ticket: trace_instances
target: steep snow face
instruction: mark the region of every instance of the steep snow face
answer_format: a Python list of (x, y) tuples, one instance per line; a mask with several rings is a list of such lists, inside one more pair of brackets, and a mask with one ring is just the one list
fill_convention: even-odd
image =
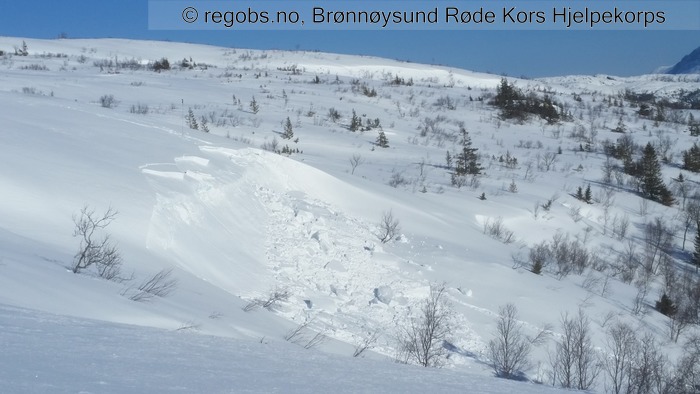
[[(43, 323), (49, 332), (64, 324), (84, 333), (86, 325), (108, 336), (127, 332), (148, 341), (161, 334), (173, 346), (184, 346), (185, 357), (151, 351), (178, 360), (172, 367), (178, 374), (192, 352), (220, 361), (230, 353), (212, 354), (228, 345), (260, 365), (271, 363), (289, 379), (297, 378), (286, 365), (299, 358), (335, 363), (324, 355), (296, 353), (273, 362), (246, 343), (206, 337), (193, 339), (212, 347), (182, 345), (175, 334), (89, 322), (66, 316), (250, 340), (279, 340), (302, 323), (307, 338), (319, 333), (330, 339), (319, 348), (350, 357), (357, 343), (378, 332), (370, 359), (397, 357), (397, 335), (411, 323), (433, 284), (446, 282), (446, 296), (454, 311), (448, 368), (491, 377), (486, 345), (494, 334), (499, 305), (517, 304), (523, 333), (532, 339), (541, 333), (550, 339), (533, 351), (533, 368), (523, 372), (528, 379), (548, 380), (548, 355), (560, 334), (560, 316), (583, 310), (591, 317), (592, 341), (603, 356), (606, 332), (613, 321), (624, 321), (655, 335), (673, 359), (682, 346), (668, 341), (667, 319), (651, 308), (663, 284), (660, 279), (651, 282), (639, 305), (639, 289), (619, 279), (622, 256), (643, 254), (645, 224), (661, 216), (669, 226), (682, 228), (681, 210), (642, 200), (623, 173), (607, 184), (601, 180), (602, 142), (620, 137), (610, 130), (622, 121), (637, 144), (663, 147), (671, 164), (662, 166), (664, 181), (677, 177), (680, 151), (693, 142), (681, 124), (638, 118), (636, 108), (612, 104), (625, 89), (672, 98), (681, 90), (700, 89), (700, 82), (671, 76), (610, 77), (576, 76), (515, 82), (518, 87), (548, 93), (573, 115), (571, 120), (553, 125), (534, 118), (522, 124), (502, 120), (489, 102), (501, 77), (381, 59), (301, 52), (252, 51), (183, 44), (108, 40), (27, 40), (30, 55), (0, 57), (0, 107), (4, 118), (0, 139), (0, 302), (5, 320), (26, 322), (15, 326), (17, 338)], [(100, 237), (109, 233), (124, 257), (123, 281), (105, 281), (90, 271), (76, 276), (69, 270), (80, 242), (72, 236), (75, 216), (85, 204), (99, 213), (112, 207), (120, 212)], [(528, 254), (532, 244), (564, 241), (586, 248), (592, 267), (567, 276), (557, 274), (555, 260), (538, 276), (529, 271)], [(445, 153), (457, 154), (460, 128), (467, 129), (484, 168), (482, 176), (467, 178), (461, 188), (453, 187)], [(155, 273), (171, 269), (178, 286), (172, 295), (139, 304), (127, 296)], [(379, 221), (388, 211), (401, 222), (399, 231), (388, 243), (381, 243)], [(666, 254), (682, 269), (687, 252), (677, 235)], [(289, 295), (268, 308), (243, 311), (276, 291)], [(157, 73), (141, 66), (163, 57), (169, 57), (173, 69)], [(575, 191), (590, 184), (595, 192), (590, 204), (576, 198)], [(11, 50), (21, 39), (0, 37), (0, 49)], [(184, 372), (178, 388), (203, 382)], [(295, 137), (283, 140), (281, 131), (289, 118)], [(389, 149), (376, 145), (379, 129), (389, 138)], [(362, 122), (362, 131), (349, 130), (353, 114)], [(453, 390), (451, 372), (428, 372), (447, 377), (446, 390)], [(503, 392), (529, 390), (530, 384), (512, 391), (509, 384), (492, 389)], [(291, 157), (259, 149), (291, 149)], [(50, 317), (14, 307), (34, 309), (61, 315)], [(230, 380), (212, 383), (212, 391), (223, 390)], [(199, 129), (189, 127), (186, 120), (191, 110)], [(387, 377), (375, 364), (373, 380)], [(677, 119), (699, 112), (673, 112)], [(688, 185), (700, 179), (684, 172)], [(361, 383), (347, 387), (374, 391)], [(94, 341), (80, 342), (85, 353)], [(115, 386), (126, 382), (103, 378)], [(333, 383), (334, 371), (322, 385)], [(254, 97), (260, 110), (250, 108)], [(634, 314), (635, 299), (642, 310)]]
[(666, 71), (667, 74), (700, 74), (700, 47), (698, 47), (689, 54), (685, 56), (677, 63)]

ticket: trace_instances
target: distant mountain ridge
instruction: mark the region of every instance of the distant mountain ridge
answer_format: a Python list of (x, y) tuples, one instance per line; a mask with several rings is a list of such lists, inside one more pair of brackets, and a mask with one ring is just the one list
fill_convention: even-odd
[(693, 51), (689, 54), (685, 56), (677, 63), (666, 71), (667, 74), (691, 74), (700, 73), (700, 46)]

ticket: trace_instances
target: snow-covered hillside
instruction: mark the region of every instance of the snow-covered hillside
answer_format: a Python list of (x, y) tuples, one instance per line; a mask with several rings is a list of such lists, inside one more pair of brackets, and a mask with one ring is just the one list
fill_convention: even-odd
[[(693, 247), (694, 223), (682, 249), (685, 200), (671, 179), (678, 177), (682, 151), (693, 145), (685, 119), (697, 110), (667, 108), (665, 119), (644, 118), (625, 92), (674, 101), (700, 88), (700, 80), (669, 76), (613, 77), (571, 77), (511, 81), (524, 90), (550, 95), (570, 119), (549, 123), (534, 116), (524, 122), (505, 121), (489, 102), (501, 82), (500, 76), (374, 58), (304, 52), (256, 51), (173, 43), (120, 40), (36, 40), (0, 37), (0, 162), (0, 323), (5, 351), (0, 356), (0, 379), (13, 393), (54, 387), (58, 392), (83, 390), (116, 392), (159, 387), (166, 391), (327, 391), (337, 383), (342, 391), (456, 391), (469, 384), (478, 392), (539, 392), (540, 386), (494, 379), (487, 343), (494, 338), (500, 305), (515, 304), (524, 335), (533, 340), (529, 367), (517, 371), (522, 379), (558, 385), (549, 363), (562, 336), (561, 317), (583, 311), (590, 320), (591, 345), (600, 361), (609, 355), (607, 331), (623, 322), (657, 340), (672, 363), (680, 357), (684, 342), (695, 333), (695, 326), (684, 329), (678, 341), (669, 340), (669, 319), (652, 308), (665, 287), (661, 266), (683, 273)], [(451, 315), (444, 372), (391, 364), (401, 357), (398, 338), (416, 317), (433, 284), (445, 283)], [(605, 179), (605, 139), (614, 142), (622, 135), (632, 136), (640, 147), (650, 141), (668, 161), (662, 167), (663, 181), (676, 192), (676, 205), (669, 207), (642, 198), (627, 175), (616, 169)], [(109, 234), (124, 261), (116, 280), (102, 279), (92, 267), (75, 275), (72, 268), (81, 243), (73, 230), (84, 206), (97, 217), (112, 208), (118, 213), (96, 238)], [(537, 276), (527, 262), (533, 246), (558, 239), (569, 243), (587, 257), (583, 268), (564, 273), (552, 262)], [(70, 363), (106, 363), (123, 373), (122, 365), (162, 363), (153, 374), (85, 379), (70, 370), (50, 372), (54, 359), (41, 356), (70, 353)], [(483, 170), (460, 187), (453, 187), (445, 153), (458, 154), (462, 127), (469, 133)], [(671, 242), (654, 250), (655, 275), (640, 288), (641, 268), (649, 243), (644, 232), (657, 217), (674, 233)], [(171, 294), (138, 303), (139, 287), (160, 271), (174, 281)], [(390, 212), (400, 223), (400, 232), (383, 244), (380, 221)], [(688, 202), (700, 177), (683, 170)], [(352, 360), (353, 351), (372, 338), (366, 361)], [(268, 308), (252, 306), (276, 292), (284, 296)], [(589, 204), (576, 198), (576, 189), (592, 187)], [(155, 73), (151, 65), (168, 58), (170, 67)], [(604, 391), (605, 372), (589, 388)], [(80, 345), (74, 348), (55, 339), (64, 335)], [(389, 139), (386, 149), (376, 143), (381, 131)], [(300, 336), (283, 343), (296, 328)], [(100, 355), (90, 350), (103, 345)]]

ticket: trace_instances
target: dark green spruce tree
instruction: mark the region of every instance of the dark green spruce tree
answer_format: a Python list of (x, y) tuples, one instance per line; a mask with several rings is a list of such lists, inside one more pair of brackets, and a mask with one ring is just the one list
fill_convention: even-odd
[(643, 151), (643, 155), (638, 165), (640, 181), (640, 188), (642, 193), (645, 197), (662, 203), (666, 205), (673, 205), (673, 196), (662, 181), (661, 168), (655, 149), (651, 143), (647, 143)]
[(478, 162), (477, 148), (473, 148), (471, 140), (467, 131), (464, 127), (460, 128), (461, 137), (460, 146), (461, 144), (461, 149), (455, 157), (455, 167), (454, 171), (456, 175), (477, 175), (481, 173), (482, 168)]
[(696, 268), (696, 273), (700, 267), (700, 223), (697, 224), (697, 229), (695, 238), (694, 243), (694, 251), (692, 255), (692, 263)]

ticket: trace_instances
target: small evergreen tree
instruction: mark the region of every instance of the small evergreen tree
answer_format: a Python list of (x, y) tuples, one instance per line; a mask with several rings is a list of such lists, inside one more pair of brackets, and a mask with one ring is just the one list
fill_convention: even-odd
[(692, 147), (682, 153), (683, 159), (683, 168), (690, 171), (695, 172), (700, 172), (700, 147), (695, 142)]
[(254, 95), (249, 105), (250, 108), (253, 113), (256, 114), (259, 112), (259, 105), (255, 99)]
[(662, 194), (670, 194), (667, 189), (662, 180), (661, 173), (661, 169), (655, 149), (651, 143), (647, 143), (643, 151), (643, 156), (638, 164), (640, 180), (640, 187), (641, 191), (646, 197), (656, 201), (661, 201)]
[(699, 266), (700, 268), (700, 223), (698, 223), (696, 234), (694, 242), (694, 251), (692, 257), (692, 262), (694, 266), (695, 264), (696, 270), (697, 273)]
[(612, 130), (619, 133), (623, 133), (626, 131), (626, 127), (623, 121), (623, 119), (621, 115), (616, 126), (616, 128)]
[(663, 293), (659, 300), (656, 302), (655, 307), (660, 313), (667, 316), (671, 316), (675, 315), (677, 309), (672, 300), (666, 293)]
[(515, 184), (514, 178), (509, 186), (508, 191), (512, 193), (516, 193), (518, 192), (518, 188), (516, 182)]
[(201, 131), (206, 132), (204, 133), (209, 133), (210, 131), (207, 125), (207, 121), (205, 117), (203, 116), (202, 115), (200, 122), (201, 127)]
[(287, 117), (285, 121), (283, 123), (283, 127), (284, 131), (281, 136), (283, 138), (288, 140), (293, 138), (294, 137), (293, 128), (291, 121), (289, 117)]
[(672, 193), (668, 188), (664, 186), (661, 190), (659, 200), (659, 202), (663, 204), (663, 205), (670, 206), (674, 205), (676, 201), (675, 198)]
[(468, 175), (477, 175), (481, 173), (482, 168), (478, 162), (477, 148), (472, 148), (472, 143), (468, 133), (464, 127), (460, 127), (461, 139), (460, 144), (462, 148), (460, 152), (456, 156), (454, 173), (459, 176)]
[(196, 118), (192, 109), (193, 108), (189, 108), (187, 117), (186, 118), (187, 123), (189, 128), (191, 129), (198, 130), (199, 128)]
[(446, 162), (446, 166), (448, 169), (452, 169), (452, 165), (453, 165), (452, 161), (452, 157), (449, 151), (450, 150), (446, 151), (446, 159), (445, 157)]
[(352, 111), (352, 115), (351, 122), (349, 128), (349, 130), (355, 132), (361, 129), (362, 125), (361, 119), (356, 113), (354, 109)]
[(493, 100), (493, 104), (497, 107), (501, 109), (501, 117), (504, 119), (509, 119), (516, 118), (522, 120), (526, 118), (527, 114), (523, 111), (521, 103), (525, 97), (521, 90), (511, 84), (504, 78), (502, 78), (500, 83), (496, 90), (496, 94)]
[(384, 132), (382, 131), (380, 131), (376, 142), (377, 145), (383, 148), (388, 148), (389, 146), (388, 140)]
[(590, 204), (592, 201), (592, 194), (590, 186), (590, 183), (585, 190), (584, 195), (583, 197), (585, 202)]
[(577, 189), (575, 197), (579, 200), (583, 201), (584, 199), (583, 189), (580, 185)]

